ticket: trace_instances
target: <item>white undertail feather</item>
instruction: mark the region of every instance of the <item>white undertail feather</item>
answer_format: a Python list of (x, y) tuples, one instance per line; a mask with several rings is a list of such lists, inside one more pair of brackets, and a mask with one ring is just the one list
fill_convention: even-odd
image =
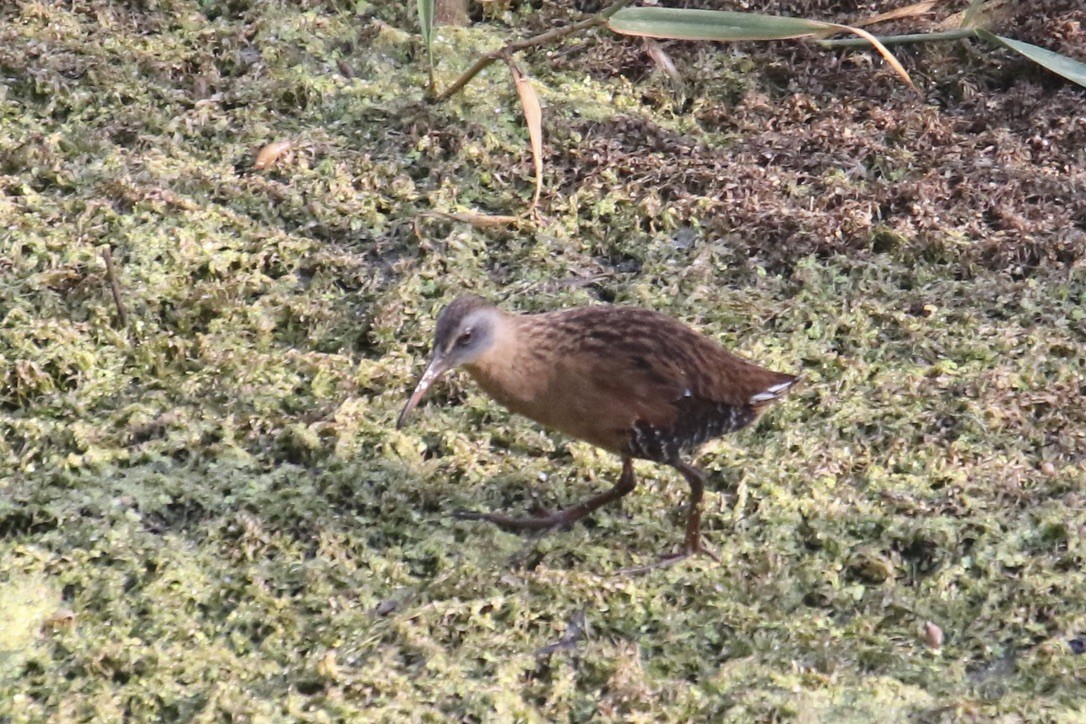
[(780, 395), (791, 387), (795, 382), (795, 380), (790, 380), (785, 382), (774, 385), (759, 393), (754, 395), (750, 399), (750, 404), (756, 404), (770, 402), (777, 399)]

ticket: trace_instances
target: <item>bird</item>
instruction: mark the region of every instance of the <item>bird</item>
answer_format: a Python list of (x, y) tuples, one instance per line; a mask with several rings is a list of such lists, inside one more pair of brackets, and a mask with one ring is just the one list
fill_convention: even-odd
[(456, 518), (491, 522), (508, 531), (547, 531), (567, 527), (601, 507), (622, 498), (636, 488), (633, 460), (640, 459), (670, 466), (682, 474), (690, 488), (682, 548), (660, 559), (661, 566), (701, 553), (718, 558), (702, 541), (700, 522), (706, 475), (684, 459), (709, 440), (750, 425), (799, 380), (795, 375), (769, 370), (730, 352), (711, 339), (667, 315), (640, 307), (599, 304), (532, 314), (509, 313), (477, 295), (467, 294), (456, 297), (438, 314), (430, 360), (396, 422), (398, 431), (435, 382), (454, 369), (462, 367), (489, 396), (511, 411), (547, 427), (620, 456), (622, 471), (614, 486), (562, 511), (519, 518), (495, 512), (460, 511)]

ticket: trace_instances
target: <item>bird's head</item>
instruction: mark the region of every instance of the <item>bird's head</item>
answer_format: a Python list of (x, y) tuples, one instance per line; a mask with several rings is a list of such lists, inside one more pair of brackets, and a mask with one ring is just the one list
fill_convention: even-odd
[(397, 429), (401, 429), (407, 416), (421, 400), (429, 388), (447, 372), (457, 367), (473, 363), (492, 347), (495, 341), (497, 326), (500, 322), (501, 312), (482, 298), (474, 295), (465, 295), (457, 298), (439, 313), (435, 332), (431, 360), (400, 415), (397, 422)]

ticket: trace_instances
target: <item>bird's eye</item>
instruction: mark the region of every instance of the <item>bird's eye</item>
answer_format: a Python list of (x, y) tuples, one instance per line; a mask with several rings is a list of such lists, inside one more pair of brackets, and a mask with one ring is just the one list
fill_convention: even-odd
[(462, 347), (467, 345), (471, 342), (473, 335), (473, 331), (469, 329), (461, 333), (457, 339), (456, 345)]

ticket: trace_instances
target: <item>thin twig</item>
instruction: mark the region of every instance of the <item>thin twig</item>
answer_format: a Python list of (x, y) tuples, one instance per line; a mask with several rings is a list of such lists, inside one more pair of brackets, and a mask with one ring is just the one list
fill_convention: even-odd
[[(878, 37), (878, 40), (887, 46), (902, 44), (952, 40), (975, 37), (975, 31), (971, 29), (959, 29), (949, 31), (902, 35), (898, 36)], [(815, 41), (820, 47), (827, 48), (870, 46), (869, 40), (861, 38), (849, 38), (845, 39), (825, 40)]]
[(127, 313), (123, 304), (121, 296), (121, 292), (112, 257), (111, 249), (108, 245), (103, 248), (102, 253), (106, 266), (107, 277), (109, 281), (113, 298), (117, 309), (118, 319), (122, 328), (127, 326)]
[(444, 91), (432, 99), (432, 103), (443, 102), (461, 90), (479, 73), (495, 61), (507, 57), (514, 52), (553, 42), (584, 30), (605, 24), (614, 13), (629, 4), (633, 0), (619, 0), (596, 15), (573, 24), (551, 30), (534, 37), (511, 42), (499, 49), (483, 55), (462, 75)]

